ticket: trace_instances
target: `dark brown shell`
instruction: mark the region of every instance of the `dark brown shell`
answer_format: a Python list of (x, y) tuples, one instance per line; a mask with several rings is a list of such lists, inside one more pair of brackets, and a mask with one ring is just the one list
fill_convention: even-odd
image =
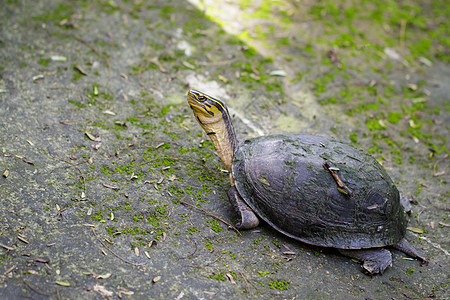
[[(246, 140), (240, 144), (234, 155), (233, 173), (239, 193), (256, 214), (274, 228), (292, 238), (314, 245), (347, 249), (356, 249), (378, 247), (395, 244), (404, 237), (406, 229), (406, 220), (399, 199), (399, 192), (382, 166), (369, 154), (344, 143), (318, 136), (306, 135), (275, 135)], [(347, 187), (353, 191), (353, 197), (340, 192), (337, 184), (330, 172), (323, 168), (324, 161), (339, 169), (337, 173)]]

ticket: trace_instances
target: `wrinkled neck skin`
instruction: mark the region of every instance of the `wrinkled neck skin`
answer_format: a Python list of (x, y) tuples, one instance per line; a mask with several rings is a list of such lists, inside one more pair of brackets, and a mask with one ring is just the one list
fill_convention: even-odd
[(233, 145), (236, 145), (236, 138), (233, 130), (227, 130), (223, 120), (218, 121), (213, 123), (207, 123), (203, 122), (197, 118), (197, 120), (201, 126), (205, 131), (213, 143), (218, 154), (220, 158), (224, 165), (231, 174), (232, 170), (233, 156), (234, 152)]

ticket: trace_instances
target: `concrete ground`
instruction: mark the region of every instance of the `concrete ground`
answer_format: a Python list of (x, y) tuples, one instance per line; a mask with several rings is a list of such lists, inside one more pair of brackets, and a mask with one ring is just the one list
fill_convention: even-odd
[[(445, 299), (449, 297), (449, 157), (449, 96), (448, 37), (449, 4), (444, 1), (389, 2), (349, 1), (99, 1), (36, 1), (4, 0), (0, 16), (0, 299), (117, 299), (240, 299), (244, 298), (313, 299)], [(227, 102), (240, 139), (281, 132), (309, 133), (335, 137), (368, 151), (386, 168), (403, 195), (412, 200), (407, 239), (431, 261), (426, 267), (393, 249), (393, 264), (381, 275), (365, 276), (359, 263), (341, 255), (337, 251), (303, 244), (283, 236), (266, 225), (238, 234), (222, 222), (195, 208), (200, 208), (233, 225), (237, 220), (226, 196), (229, 185), (228, 175), (216, 155), (214, 148), (195, 121), (185, 99), (188, 88), (196, 88)]]

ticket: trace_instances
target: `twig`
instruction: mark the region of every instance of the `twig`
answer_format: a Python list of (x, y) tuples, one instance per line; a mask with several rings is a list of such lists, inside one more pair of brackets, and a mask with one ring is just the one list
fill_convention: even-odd
[(246, 286), (248, 293), (248, 298), (251, 299), (251, 293), (248, 279), (246, 277), (242, 272), (239, 272), (242, 277), (243, 278), (246, 285)]
[(238, 229), (237, 229), (233, 226), (227, 222), (216, 216), (200, 208), (196, 207), (191, 204), (185, 202), (181, 200), (180, 199), (180, 203), (187, 205), (205, 213), (210, 216), (222, 222), (230, 227), (234, 230), (240, 235), (242, 235)]
[(10, 267), (8, 270), (6, 270), (4, 274), (6, 275), (11, 272), (17, 267), (15, 266)]
[(78, 36), (79, 35), (75, 36), (76, 39), (88, 47), (101, 57), (107, 62), (108, 68), (108, 82), (111, 74), (111, 65), (109, 60), (105, 55), (100, 52), (94, 47), (86, 41), (81, 38), (82, 37)]
[(85, 197), (83, 198), (87, 198), (87, 191), (86, 184), (86, 180), (83, 173), (79, 167), (71, 162), (64, 159), (59, 158), (59, 160), (63, 161), (71, 165), (77, 169), (80, 173), (80, 176), (83, 180), (84, 191), (84, 195)]
[(0, 244), (0, 248), (1, 247), (9, 251), (13, 251), (16, 249), (2, 244)]
[(219, 260), (223, 255), (223, 253), (221, 254), (213, 261), (202, 265), (196, 266), (192, 265), (188, 265), (189, 267), (198, 268), (202, 268), (210, 265), (213, 264)]
[(123, 258), (114, 252), (105, 245), (99, 238), (96, 233), (94, 229), (92, 229), (94, 235), (99, 242), (109, 251), (115, 256), (121, 260), (127, 263), (137, 267), (142, 266), (146, 264), (146, 262), (140, 263), (141, 264), (136, 264)]
[(325, 161), (323, 164), (324, 169), (327, 171), (329, 171), (339, 187), (341, 188), (337, 190), (342, 193), (347, 195), (352, 198), (354, 195), (353, 191), (346, 186), (340, 178), (339, 176), (333, 168), (329, 165), (328, 161)]
[(400, 36), (400, 47), (403, 48), (405, 47), (405, 33), (407, 21), (406, 19), (402, 19), (401, 21)]
[(210, 62), (206, 62), (200, 61), (202, 62), (197, 62), (195, 63), (201, 65), (206, 66), (213, 66), (224, 65), (228, 65), (236, 61), (235, 59), (230, 59), (232, 60), (216, 61)]
[(439, 210), (450, 211), (450, 208), (449, 207), (433, 206), (428, 206), (430, 207), (426, 207), (421, 210), (417, 215), (417, 222), (420, 223), (420, 215), (425, 211), (434, 209)]
[(69, 161), (55, 156), (49, 153), (49, 155), (55, 159), (65, 162), (68, 164), (72, 165), (71, 166), (76, 168), (80, 174), (80, 176), (83, 180), (84, 192), (84, 197), (83, 199), (87, 198), (87, 192), (86, 181), (83, 173), (79, 167), (75, 164)]
[(185, 257), (178, 258), (181, 259), (186, 259), (193, 256), (196, 252), (197, 250), (197, 244), (194, 240), (195, 250), (193, 252)]
[(184, 161), (198, 164), (198, 161), (193, 161), (195, 160), (181, 158), (167, 157), (159, 157), (155, 158), (152, 159), (148, 160), (147, 160), (137, 166), (147, 165), (146, 164), (154, 162), (160, 160), (167, 159), (175, 161)]
[(117, 155), (121, 152), (125, 150), (131, 149), (144, 149), (153, 148), (157, 149), (163, 145), (166, 144), (173, 144), (177, 146), (179, 145), (179, 143), (171, 141), (166, 141), (162, 140), (159, 144), (155, 146), (151, 145), (145, 146), (137, 146), (144, 143), (146, 141), (141, 141), (131, 144), (125, 145), (127, 146), (122, 147), (115, 151), (116, 156)]
[(445, 300), (445, 298), (441, 298), (427, 297), (416, 297), (407, 295), (405, 292), (402, 292), (402, 293), (406, 298), (411, 299), (425, 299), (423, 300), (427, 299), (440, 300)]
[(448, 154), (447, 154), (441, 158), (437, 160), (433, 166), (433, 176), (438, 176), (436, 170), (438, 163), (439, 163), (447, 158), (448, 158)]
[(84, 203), (85, 202), (78, 202), (78, 203), (71, 205), (59, 210), (57, 213), (52, 216), (51, 215), (48, 221), (50, 221), (55, 217), (59, 215), (63, 212), (69, 209), (80, 205)]
[(32, 287), (30, 283), (29, 283), (23, 279), (22, 272), (19, 272), (22, 282), (30, 289), (34, 292), (40, 295), (47, 296), (45, 297), (50, 297), (50, 295), (44, 293)]

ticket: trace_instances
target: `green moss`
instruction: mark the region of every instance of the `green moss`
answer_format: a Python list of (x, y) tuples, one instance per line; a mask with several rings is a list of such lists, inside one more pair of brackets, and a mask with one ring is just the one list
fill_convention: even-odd
[(69, 19), (74, 13), (74, 6), (64, 2), (61, 2), (57, 7), (53, 9), (50, 7), (46, 9), (44, 14), (40, 16), (33, 17), (34, 20), (42, 21), (47, 22), (52, 21), (55, 25), (59, 25), (59, 22), (64, 19)]
[(76, 72), (73, 72), (72, 77), (72, 82), (75, 82), (81, 79), (84, 75), (82, 73), (78, 72), (74, 71)]
[(379, 119), (375, 118), (373, 118), (368, 120), (367, 119), (366, 124), (367, 128), (371, 131), (384, 130), (385, 128), (385, 126), (383, 126)]
[(222, 231), (223, 229), (217, 224), (217, 220), (213, 219), (214, 220), (207, 220), (206, 222), (208, 227), (212, 228), (210, 229), (217, 233)]
[(133, 220), (137, 222), (143, 219), (143, 216), (141, 215), (136, 215), (132, 217)]
[(195, 227), (189, 227), (187, 230), (187, 232), (191, 235), (195, 234), (194, 233), (199, 231), (199, 229)]
[(96, 212), (92, 215), (91, 214), (91, 219), (94, 221), (98, 221), (98, 222), (102, 220), (103, 219), (102, 212), (98, 212), (100, 211)]
[(83, 108), (88, 106), (86, 105), (71, 99), (68, 99), (68, 102), (80, 108)]
[(167, 209), (163, 207), (159, 206), (156, 208), (156, 211), (162, 215), (165, 215), (167, 213)]
[(268, 271), (262, 271), (264, 272), (258, 271), (258, 275), (261, 277), (265, 277), (267, 275), (272, 274)]
[(125, 174), (130, 176), (131, 179), (139, 179), (146, 175), (146, 173), (141, 171), (137, 165), (136, 161), (131, 161), (127, 164), (122, 166), (117, 166), (115, 167), (115, 171), (121, 174)]
[(109, 165), (106, 165), (100, 168), (100, 169), (104, 175), (110, 175), (114, 174), (114, 171), (110, 170), (110, 169)]
[(403, 114), (399, 112), (390, 111), (388, 112), (388, 116), (387, 118), (388, 122), (392, 123), (393, 124), (398, 124), (401, 119), (402, 119), (403, 115)]
[(211, 275), (210, 274), (210, 278), (215, 280), (224, 281), (226, 280), (225, 273), (216, 273)]
[(290, 281), (282, 280), (275, 280), (269, 283), (269, 287), (270, 289), (287, 290), (289, 289)]
[(212, 246), (212, 241), (211, 241), (207, 239), (207, 242), (205, 243), (207, 247), (208, 251), (209, 251), (211, 252), (214, 248), (213, 244)]
[(161, 225), (158, 217), (153, 215), (147, 215), (146, 218), (149, 223), (153, 226), (155, 227), (159, 227)]
[(353, 132), (352, 131), (349, 135), (349, 139), (350, 139), (352, 143), (356, 144), (358, 141), (358, 137), (357, 133)]
[(39, 64), (41, 64), (41, 65), (46, 67), (47, 66), (49, 65), (50, 61), (50, 59), (46, 59), (42, 58), (39, 60)]

